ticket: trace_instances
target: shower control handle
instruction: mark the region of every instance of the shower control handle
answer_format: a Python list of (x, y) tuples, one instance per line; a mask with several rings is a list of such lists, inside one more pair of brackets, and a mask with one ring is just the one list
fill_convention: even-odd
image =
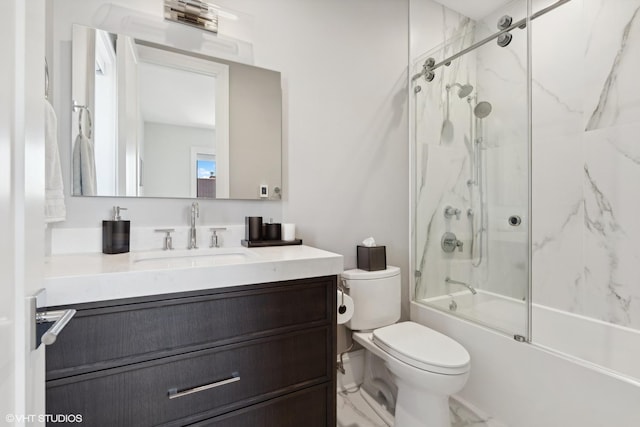
[(441, 240), (441, 246), (444, 252), (448, 253), (452, 253), (457, 248), (460, 253), (463, 249), (463, 242), (457, 239), (456, 235), (451, 232), (445, 232)]
[(456, 215), (456, 219), (459, 220), (460, 219), (461, 211), (460, 209), (452, 207), (453, 206), (446, 206), (444, 210), (444, 215), (446, 218), (450, 218)]

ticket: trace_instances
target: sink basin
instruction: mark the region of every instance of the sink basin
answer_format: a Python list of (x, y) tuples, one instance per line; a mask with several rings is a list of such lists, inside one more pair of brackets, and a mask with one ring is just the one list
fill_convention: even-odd
[(186, 250), (151, 251), (145, 252), (131, 253), (131, 263), (147, 267), (187, 267), (210, 266), (236, 264), (259, 260), (260, 256), (244, 247), (235, 247), (233, 248), (213, 248)]

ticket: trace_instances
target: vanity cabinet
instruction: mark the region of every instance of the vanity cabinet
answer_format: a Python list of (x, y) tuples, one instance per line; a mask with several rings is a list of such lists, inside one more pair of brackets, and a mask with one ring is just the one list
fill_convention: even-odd
[(77, 314), (46, 353), (46, 409), (49, 414), (81, 414), (86, 426), (184, 426), (263, 426), (286, 427), (335, 426), (336, 318), (336, 276), (323, 277), (91, 303), (50, 309), (76, 308)]

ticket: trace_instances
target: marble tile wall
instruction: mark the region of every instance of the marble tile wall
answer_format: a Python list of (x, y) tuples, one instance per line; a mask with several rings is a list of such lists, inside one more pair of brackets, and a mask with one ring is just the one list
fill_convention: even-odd
[[(528, 142), (527, 79), (527, 35), (525, 30), (515, 29), (512, 33), (512, 40), (506, 47), (499, 47), (495, 40), (478, 49), (477, 63), (478, 102), (485, 101), (492, 105), (492, 113), (480, 122), (482, 144), (485, 160), (486, 183), (483, 189), (486, 200), (485, 208), (488, 247), (483, 261), (488, 273), (478, 279), (482, 289), (518, 299), (524, 299), (527, 293), (527, 285), (528, 169)], [(526, 16), (527, 1), (512, 1), (502, 8), (493, 12), (477, 23), (477, 40), (495, 33), (499, 19), (504, 15), (511, 15), (515, 21)], [(522, 222), (514, 227), (508, 223), (511, 216), (520, 218)], [(524, 318), (527, 314), (523, 311), (519, 314)]]
[[(475, 84), (474, 54), (470, 54), (462, 59), (454, 62), (448, 67), (439, 68), (433, 81), (427, 82), (421, 78), (414, 85), (415, 129), (415, 154), (417, 174), (415, 204), (416, 225), (414, 229), (416, 250), (416, 269), (421, 273), (416, 279), (417, 295), (421, 298), (438, 295), (449, 291), (444, 281), (445, 277), (452, 276), (459, 280), (469, 280), (469, 269), (471, 230), (466, 211), (474, 201), (467, 181), (470, 177), (470, 104), (466, 98), (458, 95), (460, 87), (455, 85)], [(415, 58), (413, 73), (419, 72), (425, 60), (430, 57), (438, 61), (474, 43), (474, 21), (441, 6), (433, 6), (432, 14), (437, 14), (443, 18), (438, 23), (443, 44)], [(454, 232), (464, 243), (462, 252), (444, 253), (440, 246), (440, 238), (445, 231)], [(460, 218), (444, 218), (443, 211), (447, 205), (461, 210)]]
[(534, 302), (619, 325), (640, 329), (640, 251), (636, 248), (640, 237), (640, 225), (637, 219), (640, 154), (637, 133), (640, 129), (640, 83), (637, 72), (640, 61), (640, 0), (573, 0), (536, 21), (533, 26), (533, 205), (533, 288)]

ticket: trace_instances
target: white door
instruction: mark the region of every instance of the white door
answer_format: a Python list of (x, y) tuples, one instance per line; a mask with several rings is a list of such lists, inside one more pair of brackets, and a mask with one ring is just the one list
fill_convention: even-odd
[(42, 286), (44, 239), (43, 201), (44, 197), (44, 140), (43, 135), (44, 99), (44, 0), (3, 0), (0, 18), (0, 425), (44, 425), (38, 417), (44, 414), (44, 349), (31, 350), (32, 322), (28, 307), (28, 298)]

